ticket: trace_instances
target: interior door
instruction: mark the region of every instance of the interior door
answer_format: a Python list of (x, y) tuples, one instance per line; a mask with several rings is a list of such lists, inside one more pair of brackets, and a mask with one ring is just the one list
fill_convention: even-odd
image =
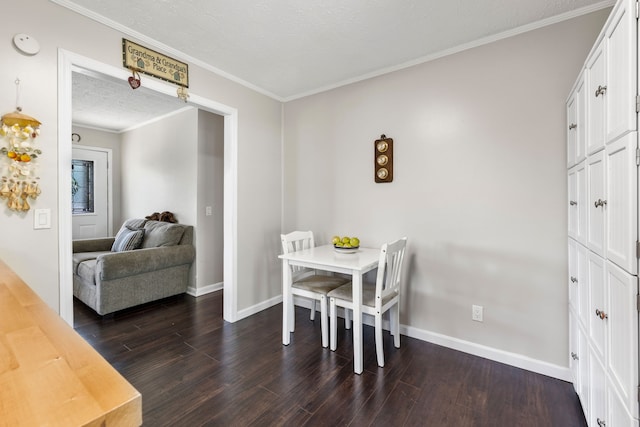
[(94, 148), (81, 148), (73, 147), (72, 152), (72, 233), (73, 239), (80, 239), (106, 237), (110, 235), (109, 222), (110, 212), (108, 192), (109, 173), (109, 150)]

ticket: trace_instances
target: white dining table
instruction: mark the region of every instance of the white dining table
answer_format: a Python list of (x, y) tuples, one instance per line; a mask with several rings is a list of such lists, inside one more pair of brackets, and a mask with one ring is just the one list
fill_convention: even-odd
[(284, 345), (290, 345), (290, 333), (294, 332), (292, 327), (294, 323), (290, 317), (293, 313), (293, 301), (291, 292), (292, 274), (291, 266), (299, 266), (319, 270), (352, 275), (353, 291), (353, 337), (354, 359), (354, 373), (361, 374), (363, 370), (363, 342), (362, 303), (362, 291), (363, 275), (377, 267), (381, 249), (359, 247), (355, 253), (337, 253), (332, 245), (324, 245), (308, 249), (281, 255), (283, 271), (283, 332), (282, 339)]

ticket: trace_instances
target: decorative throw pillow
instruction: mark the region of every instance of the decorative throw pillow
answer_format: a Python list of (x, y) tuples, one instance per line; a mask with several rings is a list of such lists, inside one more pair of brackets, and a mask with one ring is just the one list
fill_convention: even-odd
[(133, 229), (126, 226), (121, 228), (121, 229), (116, 236), (111, 250), (114, 252), (128, 251), (138, 249), (141, 247), (144, 235), (144, 229)]

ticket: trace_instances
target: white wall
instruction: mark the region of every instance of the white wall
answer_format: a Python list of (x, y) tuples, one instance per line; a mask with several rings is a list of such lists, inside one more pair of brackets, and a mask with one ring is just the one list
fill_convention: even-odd
[[(284, 104), (284, 230), (314, 229), (319, 243), (327, 243), (333, 234), (359, 235), (363, 245), (374, 247), (406, 234), (409, 240), (401, 323), (417, 330), (432, 332), (566, 367), (568, 333), (566, 271), (566, 200), (565, 99), (609, 11), (601, 11), (373, 79)], [(374, 184), (373, 142), (383, 134), (394, 139), (394, 182)], [(484, 305), (484, 323), (471, 321), (471, 304)]]
[[(0, 258), (6, 262), (55, 310), (59, 310), (58, 245), (58, 191), (68, 191), (58, 188), (58, 144), (71, 144), (70, 140), (57, 141), (58, 95), (58, 49), (61, 48), (115, 67), (121, 67), (121, 46), (123, 34), (45, 0), (23, 0), (3, 3), (3, 23), (0, 27), (0, 53), (4, 66), (0, 68), (0, 112), (12, 112), (15, 107), (15, 78), (20, 77), (22, 84), (21, 98), (25, 113), (34, 116), (43, 123), (40, 141), (44, 155), (39, 159), (43, 194), (32, 204), (33, 208), (48, 208), (52, 210), (52, 229), (33, 230), (33, 210), (23, 215), (0, 209), (0, 229), (3, 235), (0, 245)], [(280, 174), (272, 171), (281, 171), (281, 103), (190, 63), (190, 93), (236, 108), (238, 112), (238, 160), (237, 229), (238, 263), (235, 267), (238, 286), (238, 309), (246, 309), (280, 294), (280, 273), (276, 257), (278, 252), (281, 210)], [(17, 33), (26, 33), (40, 41), (41, 49), (37, 56), (25, 56), (14, 48), (11, 39)], [(261, 176), (257, 186), (254, 182), (254, 176)], [(257, 187), (261, 197), (255, 197)], [(256, 282), (257, 271), (261, 280)]]
[(80, 145), (105, 148), (112, 150), (112, 162), (110, 166), (112, 174), (113, 220), (113, 234), (117, 233), (123, 221), (121, 217), (121, 192), (120, 139), (120, 134), (88, 128), (82, 126), (74, 125), (72, 128), (73, 133), (77, 133), (81, 138), (79, 142), (74, 142), (73, 145)]
[(143, 218), (156, 212), (170, 211), (174, 214), (179, 223), (192, 225), (196, 225), (197, 157), (198, 130), (197, 125), (198, 109), (191, 109), (180, 113), (168, 116), (161, 120), (121, 133), (122, 193), (122, 214), (124, 218)]
[[(197, 274), (197, 283), (198, 291), (208, 286), (221, 284), (223, 280), (223, 252), (224, 248), (223, 235), (223, 194), (224, 172), (224, 124), (223, 117), (204, 111), (198, 111), (198, 136), (197, 157), (198, 161), (197, 176), (198, 187), (197, 192), (197, 233), (196, 240)], [(211, 215), (206, 215), (206, 207), (211, 207)]]

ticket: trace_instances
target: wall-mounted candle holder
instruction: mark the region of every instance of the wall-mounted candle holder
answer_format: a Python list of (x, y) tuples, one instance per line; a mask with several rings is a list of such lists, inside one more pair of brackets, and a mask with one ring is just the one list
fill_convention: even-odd
[(383, 133), (381, 137), (374, 142), (374, 171), (375, 173), (374, 178), (376, 183), (384, 183), (393, 181), (393, 138), (388, 138)]

